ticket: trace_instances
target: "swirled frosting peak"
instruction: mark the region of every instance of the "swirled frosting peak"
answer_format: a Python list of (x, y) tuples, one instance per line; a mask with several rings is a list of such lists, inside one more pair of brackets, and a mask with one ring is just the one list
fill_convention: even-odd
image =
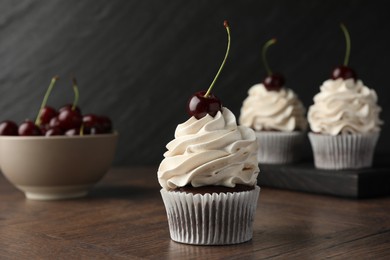
[(257, 131), (268, 131), (270, 130), (285, 131), (289, 132), (297, 130), (306, 130), (307, 126), (307, 123), (305, 115), (305, 108), (294, 92), (290, 89), (284, 87), (277, 91), (268, 91), (263, 84), (259, 83), (251, 87), (248, 92), (248, 96), (243, 103), (239, 120), (240, 124), (252, 128)]
[(232, 112), (225, 107), (213, 117), (208, 115), (198, 120), (193, 116), (185, 122), (177, 126), (175, 133), (175, 139), (167, 144), (167, 150), (164, 154), (164, 158), (159, 167), (158, 172), (158, 181), (163, 188), (168, 190), (189, 185), (196, 187), (212, 185), (218, 186), (235, 187), (236, 184), (242, 184), (252, 186), (256, 184), (259, 171), (257, 159), (257, 144), (255, 134), (253, 130), (243, 126), (237, 126), (236, 119)]
[(308, 119), (312, 131), (317, 133), (333, 135), (344, 134), (359, 134), (380, 131), (380, 126), (382, 122), (379, 118), (379, 114), (381, 109), (377, 104), (377, 96), (375, 91), (365, 86), (361, 80), (345, 79), (329, 79), (324, 82), (320, 89), (320, 93), (314, 96), (314, 104), (309, 108), (308, 115)]

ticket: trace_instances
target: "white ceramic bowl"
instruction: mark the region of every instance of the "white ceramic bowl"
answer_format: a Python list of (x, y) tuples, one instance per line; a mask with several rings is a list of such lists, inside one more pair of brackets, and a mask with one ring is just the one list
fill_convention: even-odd
[(0, 136), (0, 166), (3, 173), (8, 180), (19, 189), (23, 191), (28, 199), (45, 200), (52, 200), (74, 198), (85, 196), (91, 187), (99, 181), (109, 169), (114, 158), (118, 136), (117, 132), (112, 134), (77, 136), (26, 137), (16, 136)]

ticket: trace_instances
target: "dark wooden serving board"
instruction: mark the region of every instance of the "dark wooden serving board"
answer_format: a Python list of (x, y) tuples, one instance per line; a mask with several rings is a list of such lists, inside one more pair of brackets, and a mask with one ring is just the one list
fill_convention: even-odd
[(260, 172), (258, 180), (260, 186), (265, 186), (300, 191), (345, 197), (356, 198), (366, 198), (390, 195), (390, 167), (389, 163), (381, 162), (368, 169), (352, 170), (324, 170), (316, 169), (311, 161), (306, 161), (301, 163), (286, 165), (278, 165), (260, 164)]

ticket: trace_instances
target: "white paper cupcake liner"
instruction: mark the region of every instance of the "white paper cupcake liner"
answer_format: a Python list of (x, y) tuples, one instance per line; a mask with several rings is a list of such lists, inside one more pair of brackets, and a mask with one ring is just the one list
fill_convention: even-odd
[(222, 245), (242, 243), (251, 239), (253, 234), (253, 222), (260, 190), (260, 187), (256, 186), (254, 190), (248, 191), (230, 193), (194, 194), (181, 192), (161, 190), (161, 194), (163, 199), (167, 214), (171, 239), (177, 242), (198, 245)]
[(305, 133), (300, 131), (288, 132), (258, 131), (256, 134), (258, 145), (258, 159), (259, 163), (272, 164), (285, 164), (294, 162), (298, 161), (301, 157), (301, 147), (304, 141)]
[(380, 133), (376, 132), (377, 133), (363, 134), (354, 134), (332, 136), (328, 135), (309, 133), (309, 138), (312, 148), (314, 157), (314, 161), (316, 168), (325, 169), (356, 169), (370, 167), (372, 166), (374, 152)]

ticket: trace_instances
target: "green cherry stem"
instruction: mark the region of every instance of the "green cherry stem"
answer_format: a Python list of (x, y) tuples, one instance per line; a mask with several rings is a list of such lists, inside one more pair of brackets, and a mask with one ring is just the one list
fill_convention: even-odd
[(80, 134), (79, 132), (80, 136), (82, 136), (84, 135), (84, 123), (82, 123), (80, 129)]
[(76, 78), (73, 78), (72, 80), (73, 86), (74, 96), (74, 100), (72, 106), (72, 110), (75, 110), (77, 106), (79, 98), (79, 94), (77, 82)]
[(35, 121), (35, 125), (40, 126), (41, 122), (40, 116), (41, 117), (42, 110), (46, 105), (47, 101), (54, 86), (57, 80), (58, 82), (59, 78), (58, 76), (54, 76), (51, 81), (49, 86), (45, 94), (39, 111)]
[(263, 63), (269, 77), (272, 73), (272, 72), (269, 66), (266, 58), (266, 54), (269, 47), (277, 42), (278, 41), (274, 38), (269, 40), (264, 44), (264, 45), (262, 49), (262, 57)]
[(210, 94), (213, 87), (223, 68), (226, 62), (230, 49), (231, 38), (230, 35), (230, 28), (228, 23), (229, 22), (225, 20), (224, 23), (223, 22), (225, 28), (226, 28), (228, 39), (227, 47), (225, 56), (221, 65), (214, 79), (208, 89), (205, 95), (203, 96), (207, 98)]
[(340, 26), (344, 34), (346, 42), (346, 51), (344, 61), (344, 66), (347, 66), (349, 62), (350, 53), (351, 49), (351, 42), (349, 33), (346, 27), (342, 22), (340, 25)]

